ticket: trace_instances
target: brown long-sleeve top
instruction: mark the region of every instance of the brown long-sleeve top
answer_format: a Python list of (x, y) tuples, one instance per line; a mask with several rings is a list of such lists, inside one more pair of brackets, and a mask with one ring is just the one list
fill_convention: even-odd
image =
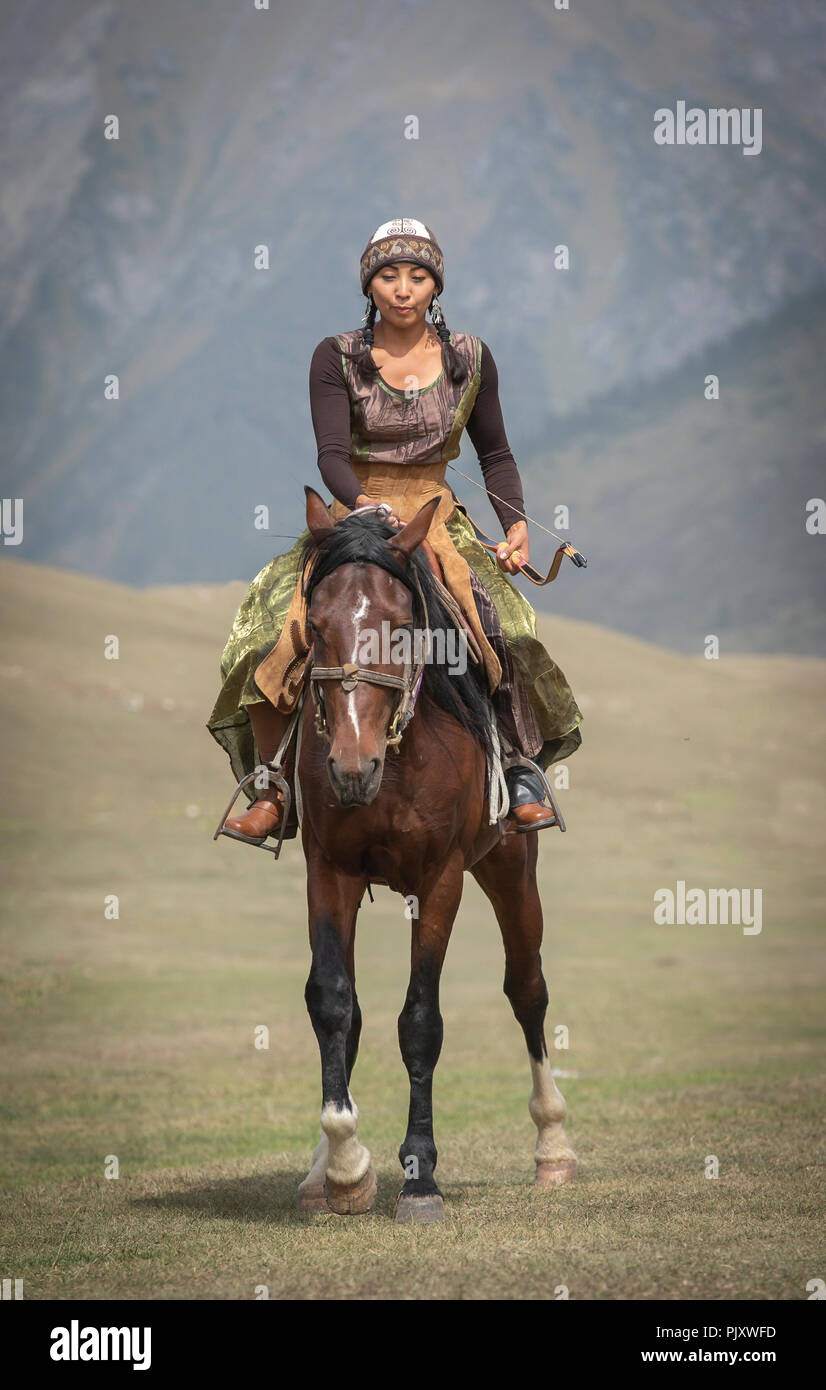
[[(358, 414), (364, 422), (364, 402), (353, 401), (356, 378), (350, 366), (346, 375), (337, 338), (330, 336), (317, 345), (312, 357), (309, 378), (311, 414), (318, 450), (318, 466), (325, 484), (340, 502), (352, 508), (362, 490), (351, 464), (354, 424)], [(454, 334), (451, 339), (476, 371), (469, 376), (471, 383), (479, 376), (478, 387), (465, 427), (477, 454), (486, 489), (505, 532), (525, 511), (520, 477), (507, 440), (498, 393), (498, 372), (488, 345), (470, 335)], [(444, 381), (441, 386), (448, 407), (454, 406), (453, 417), (468, 383), (455, 387)], [(379, 407), (394, 408), (393, 398), (404, 394), (382, 385), (372, 396), (379, 399)], [(360, 335), (355, 332), (338, 336), (350, 350), (360, 344)], [(380, 441), (385, 445), (389, 428), (383, 424)], [(458, 435), (455, 450), (446, 457), (458, 456)], [(420, 461), (413, 454), (403, 461)], [(396, 429), (404, 431), (403, 417)]]

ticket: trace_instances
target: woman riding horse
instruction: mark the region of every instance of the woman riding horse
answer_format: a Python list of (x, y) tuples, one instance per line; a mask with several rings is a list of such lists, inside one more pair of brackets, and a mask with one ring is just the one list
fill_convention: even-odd
[[(579, 747), (581, 715), (564, 675), (537, 639), (535, 612), (510, 579), (530, 559), (521, 483), (503, 425), (496, 366), (487, 345), (475, 335), (448, 331), (438, 300), (444, 285), (443, 253), (428, 226), (406, 218), (381, 225), (368, 242), (360, 262), (361, 287), (368, 300), (363, 327), (322, 340), (313, 354), (310, 371), (310, 400), (321, 476), (335, 499), (330, 512), (335, 523), (352, 511), (383, 505), (395, 526), (409, 522), (426, 500), (440, 498), (428, 536), (443, 583), (459, 604), (482, 663), (502, 742), (545, 769)], [(228, 754), (238, 781), (276, 755), (299, 697), (309, 637), (302, 584), (302, 550), (309, 534), (306, 529), (289, 552), (274, 559), (256, 576), (238, 612), (220, 664), (223, 684), (207, 727)], [(444, 480), (447, 463), (458, 456), (463, 428), (475, 447), (490, 499), (505, 534), (494, 561), (478, 539), (464, 509)], [(540, 776), (521, 763), (506, 771), (512, 829), (525, 832), (558, 824)], [(284, 803), (280, 789), (263, 784), (245, 814), (225, 820), (236, 836), (259, 846), (279, 832)]]

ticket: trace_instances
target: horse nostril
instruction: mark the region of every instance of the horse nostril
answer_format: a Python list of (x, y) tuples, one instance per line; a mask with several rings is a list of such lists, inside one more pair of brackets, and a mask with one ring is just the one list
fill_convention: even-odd
[(381, 769), (381, 758), (375, 756), (360, 763), (343, 767), (340, 761), (334, 757), (328, 755), (327, 762), (329, 774), (334, 786), (340, 788), (347, 787), (367, 789), (376, 781)]

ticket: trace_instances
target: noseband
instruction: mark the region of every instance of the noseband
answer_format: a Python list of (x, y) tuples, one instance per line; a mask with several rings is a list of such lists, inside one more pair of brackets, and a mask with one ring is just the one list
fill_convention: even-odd
[[(318, 735), (330, 742), (332, 737), (326, 719), (324, 696), (319, 683), (326, 680), (340, 680), (342, 689), (349, 692), (356, 688), (359, 681), (400, 690), (401, 694), (389, 723), (386, 744), (398, 754), (402, 735), (413, 714), (425, 664), (425, 654), (420, 661), (405, 662), (405, 676), (381, 672), (349, 662), (337, 667), (310, 666), (309, 681), (314, 705), (315, 727)], [(430, 637), (429, 613), (415, 565), (411, 559), (411, 568), (416, 588), (422, 604), (425, 626), (424, 654), (428, 649)]]

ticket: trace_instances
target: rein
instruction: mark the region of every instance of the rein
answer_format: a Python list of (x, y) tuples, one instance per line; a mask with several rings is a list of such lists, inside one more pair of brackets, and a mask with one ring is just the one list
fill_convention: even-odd
[(329, 742), (332, 736), (327, 723), (320, 681), (339, 680), (344, 691), (354, 690), (359, 681), (400, 690), (401, 694), (390, 721), (386, 742), (398, 755), (402, 735), (413, 714), (423, 674), (426, 654), (429, 648), (430, 632), (429, 613), (415, 564), (410, 561), (416, 588), (422, 604), (425, 626), (423, 654), (418, 662), (405, 662), (405, 676), (382, 672), (350, 662), (334, 667), (310, 666), (309, 679), (314, 707), (314, 720), (317, 733)]

